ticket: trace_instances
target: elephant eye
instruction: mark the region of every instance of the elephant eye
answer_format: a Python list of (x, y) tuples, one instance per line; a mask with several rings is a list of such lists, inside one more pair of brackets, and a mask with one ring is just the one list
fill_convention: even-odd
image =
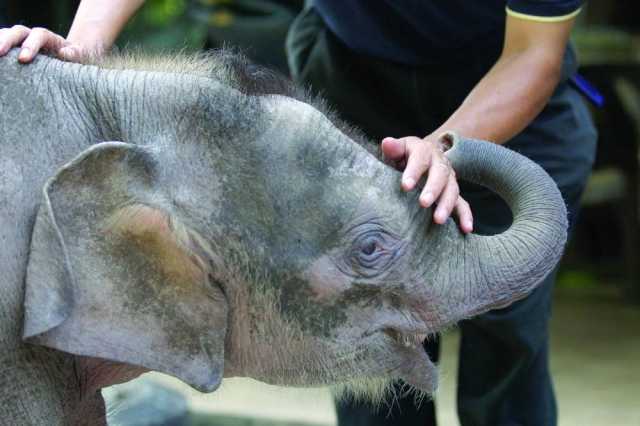
[(365, 241), (362, 247), (361, 248), (361, 252), (365, 255), (372, 255), (379, 247), (375, 240), (371, 239), (366, 241)]
[(398, 242), (396, 238), (382, 231), (370, 231), (360, 235), (354, 240), (349, 255), (352, 273), (358, 276), (373, 277), (385, 271), (392, 262), (397, 257), (398, 251)]

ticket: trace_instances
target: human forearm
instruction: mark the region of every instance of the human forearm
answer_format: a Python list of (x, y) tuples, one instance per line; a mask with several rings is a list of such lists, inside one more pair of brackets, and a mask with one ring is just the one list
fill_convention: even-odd
[(476, 86), (460, 106), (434, 134), (440, 134), (447, 130), (453, 130), (466, 136), (490, 141), (501, 144), (507, 141), (519, 133), (536, 117), (546, 104), (557, 84), (560, 76), (561, 62), (542, 49), (531, 49), (501, 57), (494, 66)]
[(101, 55), (112, 46), (123, 27), (136, 11), (144, 2), (144, 0), (82, 0), (73, 22), (72, 26), (67, 39), (44, 28), (29, 28), (22, 25), (14, 25), (13, 27), (0, 29), (0, 56), (5, 55), (11, 48), (21, 46), (19, 61), (26, 63), (32, 61), (41, 50), (46, 50), (49, 54), (64, 60), (74, 62), (81, 61), (88, 56)]
[(79, 46), (86, 51), (102, 52), (112, 46), (123, 27), (144, 2), (144, 0), (82, 0), (80, 4), (69, 33), (66, 39), (71, 43)]
[(459, 107), (433, 135), (438, 135), (446, 130), (453, 130), (465, 136), (488, 140), (498, 143), (504, 143), (528, 126), (544, 107), (559, 81), (565, 49), (573, 23), (573, 19), (553, 23), (530, 21), (507, 16), (505, 31), (505, 41), (501, 56), (489, 72), (484, 76)]

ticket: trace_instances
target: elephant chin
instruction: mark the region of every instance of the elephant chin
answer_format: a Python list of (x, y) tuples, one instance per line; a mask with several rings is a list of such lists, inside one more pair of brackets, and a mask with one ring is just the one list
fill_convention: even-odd
[(403, 381), (417, 390), (425, 393), (431, 395), (436, 392), (438, 384), (438, 371), (436, 366), (430, 359), (422, 345), (414, 345), (416, 346), (403, 347), (398, 349), (398, 354), (401, 358), (401, 363), (397, 373)]

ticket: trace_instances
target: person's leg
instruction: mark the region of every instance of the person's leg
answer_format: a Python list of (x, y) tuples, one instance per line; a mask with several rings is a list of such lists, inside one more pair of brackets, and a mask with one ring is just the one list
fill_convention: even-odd
[(527, 298), (505, 309), (492, 312), (460, 324), (462, 336), (460, 350), (458, 401), (458, 411), (461, 426), (501, 425), (554, 425), (556, 421), (556, 406), (548, 363), (548, 312), (550, 308), (553, 277), (549, 278)]
[[(424, 120), (415, 104), (414, 70), (398, 65), (385, 63), (350, 52), (327, 30), (320, 18), (310, 10), (296, 20), (289, 34), (288, 47), (291, 72), (295, 80), (321, 94), (343, 119), (357, 126), (378, 143), (383, 136), (401, 136), (427, 134), (429, 126), (435, 126), (435, 121)], [(417, 406), (414, 394), (403, 389), (403, 383), (395, 383), (396, 396), (377, 408), (365, 403), (350, 400), (338, 401), (336, 407), (339, 426), (374, 426), (409, 425), (431, 426), (436, 424), (435, 406), (432, 400), (426, 399)], [(425, 349), (434, 362), (438, 361), (439, 339), (433, 339), (425, 343)]]
[[(462, 426), (555, 425), (557, 420), (557, 409), (549, 367), (549, 340), (548, 327), (551, 311), (553, 285), (555, 277), (554, 272), (528, 297), (506, 308), (489, 312), (474, 319), (462, 322), (460, 326), (462, 335), (460, 354), (458, 398), (458, 412)], [(549, 172), (559, 186), (567, 205), (571, 229), (577, 216), (580, 196), (586, 182), (593, 159), (595, 144), (595, 133), (586, 109), (576, 93), (565, 84), (560, 86), (547, 108), (529, 128), (509, 145), (540, 164)], [(492, 202), (492, 194), (478, 201), (476, 222), (484, 233), (500, 232), (496, 219), (509, 213)], [(472, 210), (475, 202), (471, 196)]]

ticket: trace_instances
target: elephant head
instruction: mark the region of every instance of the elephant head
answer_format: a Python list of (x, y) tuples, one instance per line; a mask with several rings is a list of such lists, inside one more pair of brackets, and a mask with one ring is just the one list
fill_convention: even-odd
[(28, 341), (74, 354), (115, 361), (172, 374), (202, 391), (214, 391), (223, 377), (246, 376), (274, 384), (305, 386), (400, 378), (428, 393), (435, 390), (437, 371), (419, 344), (426, 336), (471, 316), (506, 305), (527, 295), (557, 264), (566, 238), (566, 212), (560, 193), (547, 173), (523, 156), (490, 143), (444, 135), (447, 154), (460, 178), (486, 186), (502, 196), (513, 211), (513, 224), (506, 232), (495, 236), (462, 235), (452, 221), (442, 226), (431, 223), (431, 214), (418, 206), (417, 194), (400, 191), (400, 175), (335, 126), (331, 120), (312, 106), (285, 96), (244, 93), (209, 80), (194, 92), (186, 92), (178, 104), (189, 111), (183, 130), (174, 123), (160, 123), (145, 141), (96, 143), (63, 167), (47, 181), (33, 232), (27, 278), (24, 338)]

